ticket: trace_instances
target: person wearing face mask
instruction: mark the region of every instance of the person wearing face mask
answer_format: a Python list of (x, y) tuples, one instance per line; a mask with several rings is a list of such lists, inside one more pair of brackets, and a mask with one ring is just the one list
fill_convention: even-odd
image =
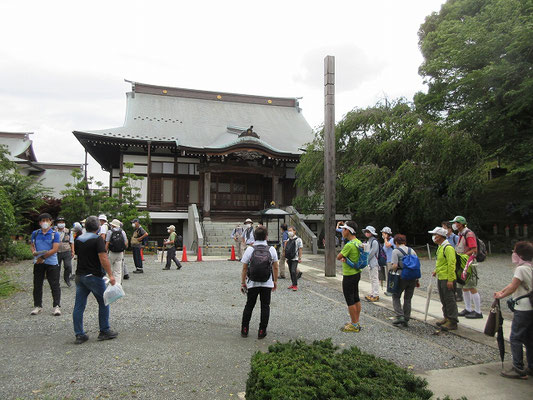
[(124, 252), (128, 245), (128, 240), (125, 231), (121, 229), (121, 222), (117, 219), (113, 219), (111, 223), (110, 222), (111, 229), (106, 232), (105, 245), (112, 271), (116, 281), (116, 283), (121, 284), (122, 282), (123, 273), (126, 275), (123, 270)]
[[(513, 318), (510, 337), (510, 344), (513, 362), (512, 368), (501, 373), (503, 377), (518, 379), (527, 379), (527, 375), (533, 376), (533, 306), (528, 295), (533, 289), (533, 243), (525, 241), (516, 242), (512, 256), (512, 262), (516, 267), (514, 273), (513, 278), (510, 284), (500, 291), (494, 293), (494, 298), (501, 299), (511, 295), (514, 303)], [(524, 368), (523, 355), (523, 345), (526, 349), (527, 368)]]
[(298, 291), (298, 280), (302, 274), (297, 270), (298, 264), (302, 260), (303, 244), (302, 239), (296, 235), (296, 230), (292, 225), (288, 229), (288, 239), (284, 245), (284, 254), (288, 265), (292, 283), (288, 288), (294, 291)]
[[(475, 259), (470, 268), (471, 268), (472, 272), (470, 276), (462, 287), (465, 309), (458, 314), (461, 317), (465, 317), (469, 319), (479, 319), (483, 318), (481, 310), (481, 304), (480, 295), (477, 290), (478, 277)], [(450, 221), (454, 230), (458, 231), (459, 239), (455, 249), (458, 254), (466, 254), (468, 257), (477, 255), (477, 241), (475, 233), (471, 230), (467, 228), (467, 222), (465, 218), (461, 216), (457, 216), (452, 220)], [(472, 301), (474, 304), (474, 309), (472, 309)]]
[(368, 226), (362, 230), (367, 239), (365, 246), (368, 253), (369, 253), (368, 258), (368, 267), (369, 275), (371, 283), (371, 293), (365, 297), (365, 301), (374, 302), (379, 301), (379, 266), (378, 261), (379, 243), (375, 236), (377, 236), (376, 229), (372, 226)]
[(167, 254), (166, 265), (162, 270), (169, 270), (173, 260), (176, 265), (178, 270), (181, 269), (182, 266), (176, 256), (176, 239), (177, 235), (175, 231), (175, 225), (171, 225), (167, 227), (167, 231), (169, 234), (168, 240), (164, 241), (164, 245), (166, 245), (167, 249)]
[(30, 315), (38, 315), (42, 310), (42, 295), (44, 279), (47, 278), (51, 289), (53, 300), (53, 315), (57, 316), (61, 316), (60, 303), (61, 292), (59, 283), (60, 273), (60, 269), (58, 263), (57, 252), (59, 248), (60, 239), (60, 235), (55, 232), (51, 229), (52, 223), (52, 217), (47, 213), (43, 213), (38, 218), (40, 229), (34, 231), (31, 236), (31, 250), (35, 258), (33, 274), (34, 274), (34, 286), (33, 290), (34, 308)]
[(61, 217), (56, 218), (57, 228), (57, 234), (59, 234), (59, 249), (57, 255), (59, 268), (61, 272), (61, 265), (63, 262), (64, 268), (64, 280), (68, 287), (72, 286), (71, 282), (72, 268), (72, 260), (74, 253), (74, 239), (68, 228), (66, 228), (65, 218)]
[(245, 246), (253, 246), (254, 242), (255, 242), (254, 233), (253, 223), (251, 219), (249, 218), (245, 220), (245, 225), (242, 239)]
[(436, 323), (444, 331), (456, 330), (458, 323), (458, 312), (455, 294), (456, 284), (456, 276), (455, 272), (456, 264), (456, 253), (454, 248), (447, 242), (447, 230), (441, 227), (437, 227), (427, 233), (432, 234), (432, 241), (438, 245), (435, 271), (431, 274), (438, 277), (438, 289), (440, 300), (442, 304), (442, 308), (444, 319)]
[(143, 263), (141, 253), (142, 243), (143, 239), (147, 237), (148, 233), (144, 230), (140, 224), (139, 219), (135, 218), (137, 219), (132, 220), (132, 226), (134, 230), (131, 240), (131, 248), (132, 246), (134, 264), (137, 269), (132, 272), (138, 274), (143, 272)]
[(242, 240), (243, 234), (243, 228), (242, 228), (240, 223), (239, 222), (233, 230), (230, 236), (234, 241), (235, 243), (235, 250), (237, 259), (240, 261), (241, 260), (244, 249), (244, 244)]

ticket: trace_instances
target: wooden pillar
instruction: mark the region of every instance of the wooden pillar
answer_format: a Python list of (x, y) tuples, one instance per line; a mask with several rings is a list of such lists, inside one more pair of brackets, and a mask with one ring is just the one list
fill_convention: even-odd
[[(147, 154), (147, 204), (148, 208), (149, 206), (152, 202), (151, 195), (151, 141), (148, 141)], [(158, 199), (161, 200), (155, 204), (157, 204), (161, 205), (162, 203), (162, 199)], [(161, 189), (161, 197), (162, 195), (162, 187)]]
[(210, 219), (210, 201), (211, 179), (211, 172), (205, 172), (204, 175), (204, 192), (203, 213), (204, 219)]
[(272, 177), (272, 202), (273, 200), (276, 204), (276, 206), (279, 206), (279, 201), (278, 197), (279, 189), (279, 176), (277, 176), (273, 174)]
[(334, 56), (326, 56), (324, 60), (324, 84), (325, 106), (324, 135), (324, 204), (325, 230), (325, 276), (336, 276), (335, 231), (335, 172), (335, 61)]

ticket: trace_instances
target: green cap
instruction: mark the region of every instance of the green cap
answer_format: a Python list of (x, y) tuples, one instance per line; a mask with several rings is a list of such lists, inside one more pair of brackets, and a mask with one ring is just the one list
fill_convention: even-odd
[(462, 216), (457, 216), (452, 220), (450, 221), (451, 223), (458, 222), (464, 225), (468, 224), (467, 223), (466, 219)]

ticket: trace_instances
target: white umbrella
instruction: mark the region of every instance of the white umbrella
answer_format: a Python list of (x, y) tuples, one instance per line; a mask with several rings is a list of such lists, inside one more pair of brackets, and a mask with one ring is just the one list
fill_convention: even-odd
[(433, 276), (430, 280), (430, 282), (427, 289), (427, 295), (425, 307), (425, 313), (424, 322), (428, 321), (427, 320), (428, 313), (431, 297), (433, 285), (433, 280), (434, 282)]

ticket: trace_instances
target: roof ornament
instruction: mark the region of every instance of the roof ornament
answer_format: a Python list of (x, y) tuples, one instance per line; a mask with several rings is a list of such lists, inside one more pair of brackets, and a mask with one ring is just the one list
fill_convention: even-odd
[(239, 136), (239, 138), (248, 137), (254, 137), (258, 139), (260, 138), (258, 134), (257, 133), (253, 131), (253, 125), (251, 125), (248, 129), (242, 132)]

